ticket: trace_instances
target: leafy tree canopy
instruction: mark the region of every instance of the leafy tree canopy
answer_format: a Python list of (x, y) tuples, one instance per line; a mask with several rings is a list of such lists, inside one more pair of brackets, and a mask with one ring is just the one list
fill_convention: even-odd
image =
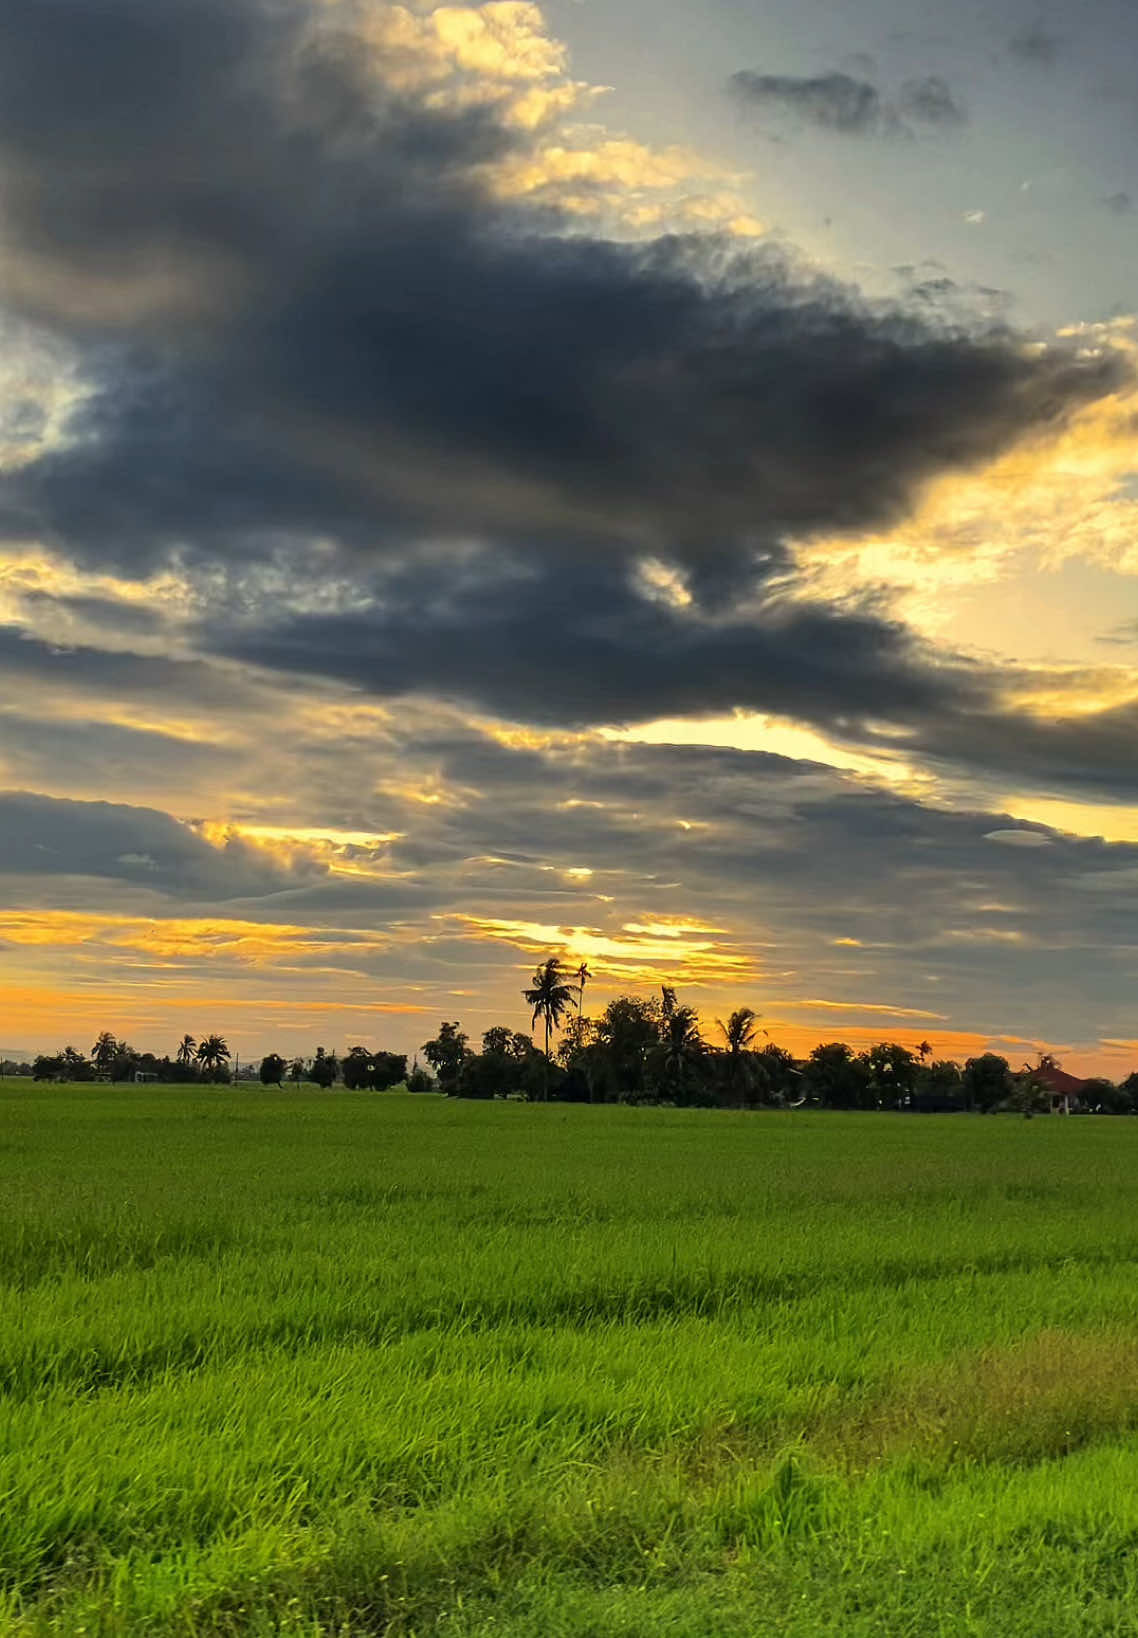
[(441, 1089), (450, 1090), (456, 1081), (468, 1053), (468, 1037), (461, 1030), (457, 1021), (440, 1023), (438, 1035), (424, 1044), (421, 1049), (428, 1062), (434, 1070)]

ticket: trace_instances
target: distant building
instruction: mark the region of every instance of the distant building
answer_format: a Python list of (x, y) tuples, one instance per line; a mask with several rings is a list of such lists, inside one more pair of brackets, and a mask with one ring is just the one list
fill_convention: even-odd
[(1044, 1058), (1040, 1065), (1025, 1072), (1038, 1084), (1050, 1102), (1050, 1113), (1070, 1114), (1073, 1104), (1080, 1101), (1086, 1081), (1070, 1074)]

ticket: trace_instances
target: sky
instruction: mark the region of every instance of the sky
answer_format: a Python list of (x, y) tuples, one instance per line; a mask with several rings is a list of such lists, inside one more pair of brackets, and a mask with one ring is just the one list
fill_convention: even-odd
[(0, 0), (0, 1050), (87, 1049), (102, 1028), (156, 1053), (216, 1030), (245, 1058), (361, 1044), (413, 1053), (448, 1017), (469, 1032), (528, 1023), (520, 992), (547, 954), (590, 966), (586, 1008), (671, 983), (706, 1024), (747, 1003), (779, 1044), (929, 1040), (938, 1056), (1056, 1050), (1069, 1068), (1122, 1075), (1138, 1065), (1138, 239), (1138, 11), (1128, 0), (937, 2), (930, 0), (497, 0), (473, 6), (340, 0)]

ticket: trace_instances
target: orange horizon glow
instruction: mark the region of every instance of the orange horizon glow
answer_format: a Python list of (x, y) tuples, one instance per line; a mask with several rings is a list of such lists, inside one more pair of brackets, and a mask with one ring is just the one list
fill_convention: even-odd
[[(251, 1061), (285, 1044), (279, 1037), (304, 1032), (305, 1041), (292, 1043), (294, 1049), (309, 1057), (319, 1043), (339, 1051), (358, 1042), (376, 1042), (411, 1055), (420, 1047), (419, 1036), (433, 1033), (435, 1019), (466, 1015), (466, 1026), (475, 1047), (483, 1028), (526, 1010), (514, 1003), (501, 1004), (473, 995), (442, 994), (437, 1001), (299, 1001), (268, 997), (238, 997), (213, 993), (190, 997), (175, 1010), (165, 996), (151, 1000), (119, 990), (57, 988), (47, 985), (0, 986), (0, 1047), (36, 1054), (74, 1045), (83, 1052), (104, 1028), (141, 1050), (173, 1056), (183, 1034), (223, 1033), (241, 1057)], [(989, 1034), (952, 1028), (890, 1027), (881, 1019), (843, 1024), (794, 1023), (772, 1013), (759, 1021), (761, 1045), (767, 1039), (801, 1059), (822, 1042), (844, 1041), (857, 1052), (888, 1039), (914, 1051), (927, 1040), (933, 1059), (952, 1059), (959, 1063), (989, 1050), (1001, 1054), (1014, 1069), (1050, 1051), (1073, 1073), (1120, 1079), (1138, 1066), (1138, 1039), (1069, 1044), (1009, 1034)], [(713, 1046), (719, 1038), (717, 1019), (744, 1002), (740, 995), (728, 995), (713, 1007), (697, 1008), (704, 1039)], [(397, 1041), (378, 1024), (381, 1019), (417, 1021), (413, 1031), (403, 1028)], [(616, 992), (597, 992), (597, 1005)], [(528, 1017), (517, 1025), (527, 1034)], [(783, 1012), (794, 1004), (780, 1003)]]

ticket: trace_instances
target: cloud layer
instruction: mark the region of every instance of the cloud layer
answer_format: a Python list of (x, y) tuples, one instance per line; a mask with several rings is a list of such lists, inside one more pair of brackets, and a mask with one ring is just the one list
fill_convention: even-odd
[[(97, 955), (121, 986), (142, 985), (148, 947), (173, 985), (202, 997), (246, 980), (265, 1010), (273, 987), (404, 1009), (471, 987), (485, 1013), (494, 1000), (472, 969), (516, 988), (516, 969), (559, 938), (621, 983), (674, 977), (713, 996), (760, 983), (790, 1019), (842, 1014), (999, 1024), (988, 1003), (1017, 951), (1008, 1015), (1026, 1030), (1043, 999), (1063, 1030), (1122, 1029), (1123, 977), (1104, 976), (1132, 895), (1133, 851), (1015, 827), (991, 793), (1000, 785), (1134, 800), (1135, 693), (1089, 667), (1007, 664), (937, 644), (908, 625), (870, 574), (827, 583), (817, 561), (898, 531), (947, 486), (1005, 478), (1061, 446), (1088, 472), (1096, 451), (1077, 429), (1128, 421), (1133, 357), (1114, 333), (1043, 338), (989, 318), (946, 278), (897, 300), (868, 295), (758, 229), (738, 178), (713, 159), (609, 130), (532, 4), (413, 8), (316, 0), (0, 0), (0, 292), (12, 360), (0, 427), (0, 758), (0, 856), (14, 958), (90, 987)], [(772, 714), (921, 779), (943, 779), (965, 811), (945, 812), (807, 763), (726, 751), (608, 744), (598, 728), (735, 711)], [(839, 72), (810, 78), (738, 73), (735, 96), (845, 136), (944, 132), (965, 122), (964, 101), (937, 75), (875, 82)], [(1061, 1008), (1061, 958), (1073, 949), (1102, 982), (1100, 1016)], [(947, 523), (929, 552), (956, 551)]]
[[(0, 525), (14, 542), (35, 536), (84, 565), (141, 575), (174, 563), (231, 597), (199, 638), (229, 653), (400, 693), (419, 687), (515, 714), (599, 721), (747, 703), (821, 719), (938, 701), (984, 705), (985, 681), (928, 665), (904, 632), (867, 609), (769, 608), (768, 589), (789, 570), (792, 537), (878, 528), (903, 517), (930, 477), (979, 465), (1118, 387), (1126, 362), (1110, 350), (1030, 345), (1006, 329), (872, 302), (771, 248), (691, 235), (632, 241), (562, 231), (556, 212), (511, 204), (494, 191), (495, 165), (544, 151), (498, 79), (464, 75), (461, 51), (439, 96), (439, 34), (408, 42), (377, 23), (390, 13), (174, 0), (158, 12), (136, 0), (47, 0), (44, 11), (0, 7), (0, 175), (11, 203), (5, 284), (12, 302), (76, 351), (86, 388), (65, 439), (0, 480)], [(943, 121), (953, 102), (940, 80), (909, 81), (899, 99), (911, 116)], [(644, 593), (644, 561), (676, 577), (682, 608)], [(550, 645), (566, 683), (540, 697)], [(259, 587), (254, 621), (241, 618), (249, 584)]]

